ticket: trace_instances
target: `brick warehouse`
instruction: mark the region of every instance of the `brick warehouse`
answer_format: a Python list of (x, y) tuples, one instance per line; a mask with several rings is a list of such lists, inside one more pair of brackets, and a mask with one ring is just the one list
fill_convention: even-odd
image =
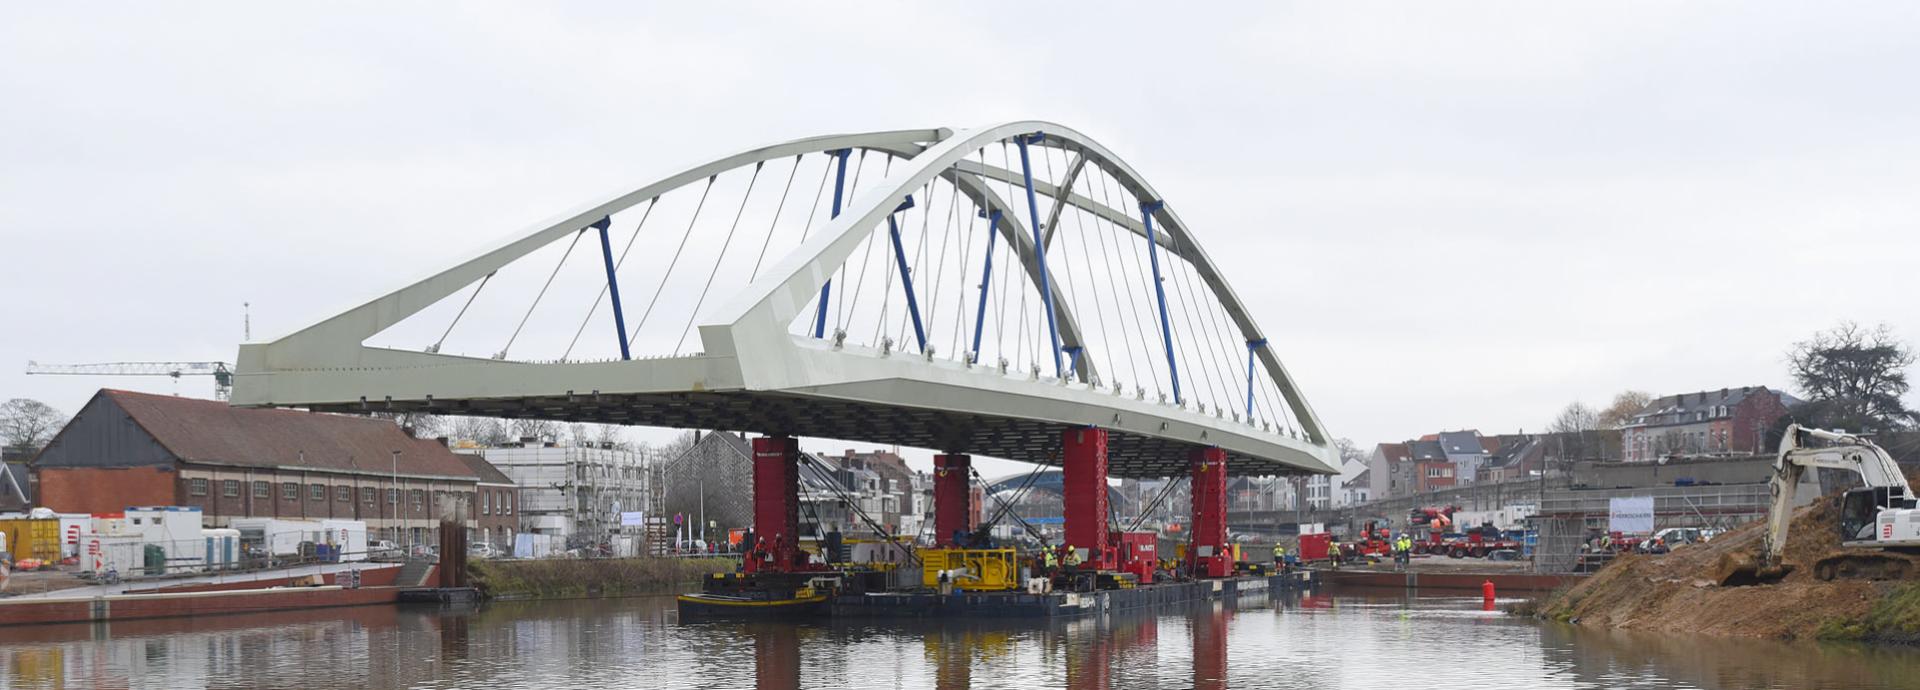
[(363, 519), (374, 537), (431, 544), (442, 515), (466, 522), (470, 530), (479, 528), (473, 507), (480, 476), (441, 442), (412, 438), (391, 422), (373, 418), (277, 409), (237, 408), (222, 402), (104, 389), (98, 392), (32, 462), (38, 481), (38, 504), (63, 512), (117, 512), (134, 505), (176, 505), (201, 507), (208, 527), (221, 527), (238, 517)]

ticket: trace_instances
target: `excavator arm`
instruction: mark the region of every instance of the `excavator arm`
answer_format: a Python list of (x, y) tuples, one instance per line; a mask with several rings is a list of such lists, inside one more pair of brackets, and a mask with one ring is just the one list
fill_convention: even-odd
[[(1803, 427), (1793, 423), (1782, 435), (1770, 485), (1771, 501), (1763, 551), (1764, 565), (1778, 565), (1786, 545), (1794, 493), (1807, 468), (1830, 468), (1855, 472), (1867, 488), (1886, 489), (1890, 498), (1911, 506), (1914, 495), (1900, 468), (1886, 452), (1867, 439), (1847, 434)], [(1823, 441), (1830, 445), (1810, 446), (1814, 440)]]

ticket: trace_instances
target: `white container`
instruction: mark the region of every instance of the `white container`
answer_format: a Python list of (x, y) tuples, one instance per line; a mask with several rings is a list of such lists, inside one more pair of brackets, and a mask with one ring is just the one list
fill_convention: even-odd
[(61, 553), (64, 558), (83, 555), (85, 540), (94, 534), (94, 521), (91, 515), (81, 513), (79, 514), (58, 514), (61, 538)]
[(348, 562), (366, 560), (368, 555), (367, 527), (365, 521), (324, 519), (319, 522), (321, 534), (314, 541), (327, 544), (341, 554), (339, 560)]
[(262, 545), (272, 556), (283, 557), (299, 556), (301, 542), (317, 542), (322, 529), (320, 523), (311, 521), (283, 520), (271, 518), (236, 518), (230, 521), (230, 527), (240, 532), (243, 543)]
[(199, 507), (165, 506), (128, 507), (124, 514), (126, 533), (141, 537), (145, 543), (160, 546), (165, 554), (169, 573), (197, 571), (205, 568), (205, 546), (202, 533), (202, 513)]

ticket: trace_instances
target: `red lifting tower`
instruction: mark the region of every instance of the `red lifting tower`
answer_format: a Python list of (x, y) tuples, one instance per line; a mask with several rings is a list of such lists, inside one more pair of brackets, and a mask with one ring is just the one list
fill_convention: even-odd
[(742, 565), (746, 573), (787, 573), (805, 570), (807, 556), (799, 549), (798, 448), (797, 439), (783, 436), (767, 436), (753, 439), (753, 485), (755, 548)]
[(1231, 572), (1233, 564), (1227, 545), (1226, 510), (1227, 506), (1226, 489), (1227, 483), (1225, 451), (1218, 447), (1194, 449), (1191, 458), (1192, 547), (1189, 556), (1193, 574), (1200, 577), (1225, 577)]
[(935, 477), (934, 482), (935, 539), (938, 546), (945, 548), (953, 546), (955, 532), (970, 532), (973, 528), (971, 511), (970, 456), (963, 454), (942, 454), (934, 456)]
[(1114, 568), (1108, 525), (1107, 447), (1108, 433), (1104, 428), (1084, 427), (1063, 431), (1063, 480), (1065, 536), (1066, 546), (1086, 550), (1085, 567), (1108, 571)]

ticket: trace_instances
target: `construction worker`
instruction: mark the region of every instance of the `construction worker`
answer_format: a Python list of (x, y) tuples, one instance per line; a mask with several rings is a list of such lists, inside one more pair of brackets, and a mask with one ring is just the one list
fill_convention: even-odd
[(1077, 549), (1070, 544), (1065, 546), (1064, 563), (1068, 567), (1078, 566), (1081, 562)]
[(1279, 543), (1275, 543), (1272, 549), (1273, 564), (1278, 568), (1283, 565), (1285, 560), (1286, 551), (1283, 545)]
[(1058, 561), (1056, 552), (1052, 549), (1045, 549), (1042, 554), (1045, 571), (1050, 575), (1057, 570)]

